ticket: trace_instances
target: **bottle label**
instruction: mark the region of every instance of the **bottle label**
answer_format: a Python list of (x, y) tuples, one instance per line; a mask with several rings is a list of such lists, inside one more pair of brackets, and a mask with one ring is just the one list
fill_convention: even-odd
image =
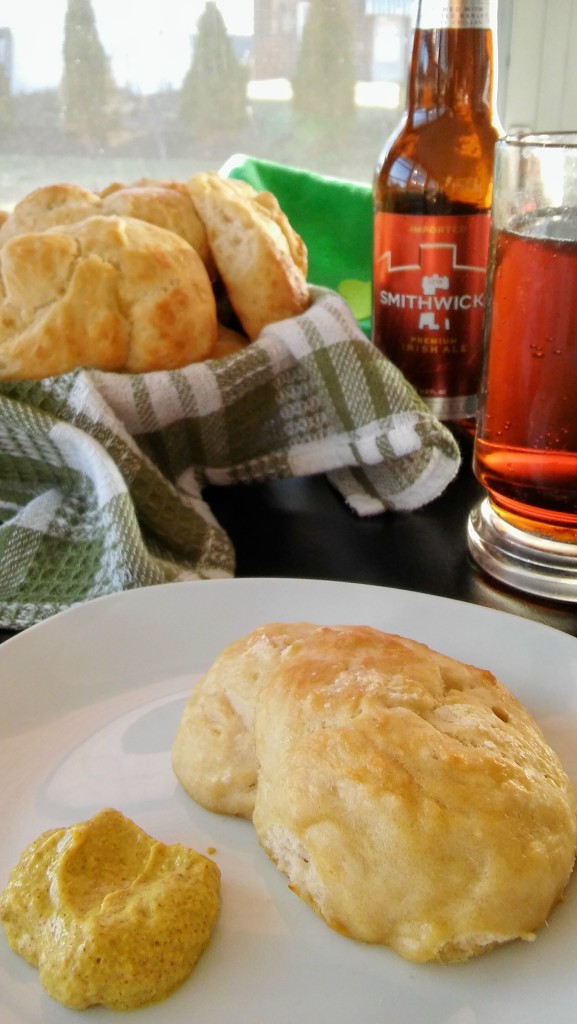
[(418, 28), (425, 30), (440, 28), (463, 28), (496, 29), (496, 5), (494, 0), (424, 0), (421, 4), (418, 23)]
[(483, 212), (471, 215), (424, 216), (378, 212), (375, 217), (373, 341), (397, 365), (439, 418), (452, 419), (475, 415), (482, 359), (485, 295), (491, 214)]

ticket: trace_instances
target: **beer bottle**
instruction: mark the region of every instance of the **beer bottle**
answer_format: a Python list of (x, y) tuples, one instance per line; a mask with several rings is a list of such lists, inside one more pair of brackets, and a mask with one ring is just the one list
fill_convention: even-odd
[(473, 433), (482, 356), (482, 339), (489, 240), (494, 144), (501, 133), (494, 107), (497, 0), (420, 0), (413, 44), (406, 114), (380, 155), (374, 178), (374, 214), (373, 342), (399, 367), (438, 418), (456, 423)]

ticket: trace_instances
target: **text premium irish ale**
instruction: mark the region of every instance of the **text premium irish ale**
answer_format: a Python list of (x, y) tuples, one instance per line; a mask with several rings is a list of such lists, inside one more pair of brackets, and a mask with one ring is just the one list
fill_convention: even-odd
[(494, 109), (495, 76), (496, 0), (421, 0), (415, 29), (405, 118), (380, 155), (374, 179), (374, 213), (373, 342), (397, 365), (440, 419), (468, 423), (473, 430), (481, 368), (494, 146), (500, 132)]

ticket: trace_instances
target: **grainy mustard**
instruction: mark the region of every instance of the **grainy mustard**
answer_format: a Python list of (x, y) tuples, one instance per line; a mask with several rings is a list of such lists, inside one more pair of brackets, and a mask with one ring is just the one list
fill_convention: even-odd
[(220, 871), (211, 860), (179, 844), (169, 846), (155, 840), (117, 810), (105, 809), (80, 824), (43, 833), (22, 854), (0, 899), (0, 914), (11, 948), (39, 969), (40, 982), (51, 996), (67, 1007), (80, 1010), (99, 1003), (111, 1009), (132, 1009), (164, 998), (187, 978), (209, 940), (219, 909)]

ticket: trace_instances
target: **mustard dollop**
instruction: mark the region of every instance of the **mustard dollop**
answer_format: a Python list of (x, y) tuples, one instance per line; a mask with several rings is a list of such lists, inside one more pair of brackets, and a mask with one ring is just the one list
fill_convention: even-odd
[(96, 1005), (122, 1010), (135, 1008), (164, 998), (188, 977), (211, 936), (219, 908), (220, 873), (213, 861), (180, 844), (167, 845), (155, 840), (119, 811), (107, 807), (83, 823), (42, 833), (23, 853), (0, 897), (0, 916), (11, 948), (39, 969), (40, 982), (53, 998), (74, 1010)]

